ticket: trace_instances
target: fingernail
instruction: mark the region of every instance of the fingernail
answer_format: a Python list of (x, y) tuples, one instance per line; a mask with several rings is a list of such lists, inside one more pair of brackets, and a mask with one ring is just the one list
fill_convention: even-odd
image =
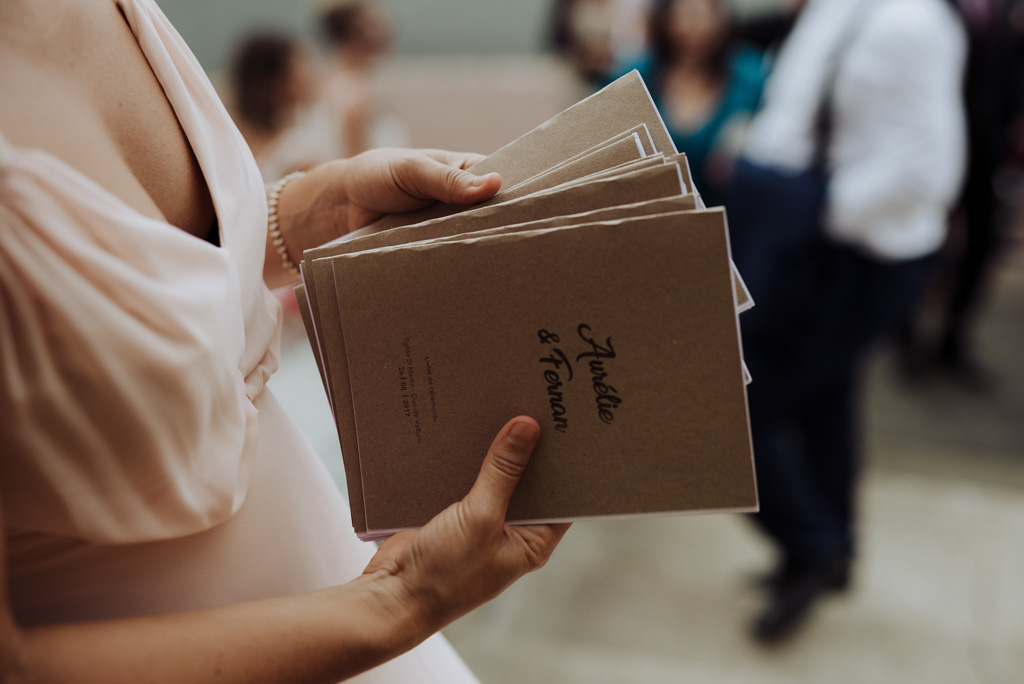
[(474, 176), (470, 182), (471, 187), (477, 187), (475, 188), (481, 187), (485, 184), (487, 176)]
[(516, 446), (520, 448), (528, 448), (533, 446), (537, 440), (539, 435), (537, 429), (529, 423), (525, 422), (517, 422), (511, 429), (508, 436), (509, 441)]

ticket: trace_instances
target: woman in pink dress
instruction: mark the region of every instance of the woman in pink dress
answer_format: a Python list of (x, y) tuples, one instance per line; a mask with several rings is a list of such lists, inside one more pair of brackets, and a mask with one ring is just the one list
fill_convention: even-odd
[(275, 189), (283, 255), (268, 237), (267, 195), (254, 162), (195, 59), (151, 0), (8, 0), (0, 5), (0, 513), (4, 528), (0, 577), (9, 590), (0, 607), (0, 682), (335, 682), (355, 675), (365, 682), (475, 682), (441, 637), (430, 635), (546, 561), (566, 526), (506, 527), (504, 510), (539, 432), (535, 422), (525, 416), (511, 420), (494, 439), (472, 492), (425, 527), (396, 535), (377, 551), (357, 541), (346, 523), (347, 510), (318, 460), (264, 384), (276, 368), (281, 310), (267, 288), (291, 281), (290, 262), (304, 250), (389, 212), (408, 210), (435, 200), (470, 204), (495, 194), (501, 178), (465, 173), (475, 157), (441, 152), (377, 152), (321, 166)]

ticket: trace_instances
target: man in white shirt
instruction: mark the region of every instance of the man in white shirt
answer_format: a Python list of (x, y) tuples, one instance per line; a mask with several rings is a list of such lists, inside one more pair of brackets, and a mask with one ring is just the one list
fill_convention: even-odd
[(765, 93), (765, 104), (752, 123), (742, 163), (765, 171), (784, 184), (815, 174), (816, 164), (823, 165), (817, 230), (793, 236), (794, 212), (815, 206), (815, 186), (792, 199), (765, 184), (729, 203), (735, 256), (758, 306), (743, 319), (745, 352), (754, 381), (750, 388), (750, 411), (761, 498), (760, 525), (781, 551), (780, 567), (764, 582), (770, 598), (754, 624), (754, 637), (771, 643), (791, 634), (821, 595), (847, 586), (854, 553), (854, 501), (859, 459), (857, 417), (861, 369), (871, 347), (898, 323), (926, 279), (932, 256), (944, 241), (947, 216), (961, 182), (965, 157), (961, 76), (965, 54), (965, 36), (952, 9), (941, 0), (811, 0), (781, 50)]

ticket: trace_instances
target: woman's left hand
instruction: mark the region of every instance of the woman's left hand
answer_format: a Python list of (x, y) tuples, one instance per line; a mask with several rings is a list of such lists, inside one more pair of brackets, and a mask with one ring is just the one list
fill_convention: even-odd
[(343, 232), (349, 232), (369, 224), (387, 214), (405, 212), (424, 207), (436, 201), (458, 205), (466, 205), (485, 201), (497, 193), (501, 186), (501, 177), (495, 173), (479, 176), (465, 170), (482, 159), (482, 155), (433, 150), (376, 149), (336, 163), (345, 166), (336, 189), (335, 205), (347, 208)]
[[(387, 214), (400, 213), (424, 207), (436, 201), (452, 204), (467, 205), (485, 201), (497, 193), (501, 186), (501, 179), (497, 172), (479, 176), (465, 170), (482, 159), (481, 155), (433, 150), (376, 149), (352, 157), (323, 164), (287, 184), (281, 191), (278, 204), (278, 222), (289, 256), (297, 264), (305, 251), (369, 224)], [(271, 288), (286, 284), (294, 278), (281, 265), (281, 261), (268, 240), (264, 279)]]

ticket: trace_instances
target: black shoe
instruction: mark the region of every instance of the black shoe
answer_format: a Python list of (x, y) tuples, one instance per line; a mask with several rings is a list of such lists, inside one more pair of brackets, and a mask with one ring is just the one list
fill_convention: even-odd
[(763, 644), (776, 644), (793, 635), (806, 619), (816, 601), (828, 593), (848, 589), (850, 582), (849, 561), (844, 560), (818, 563), (787, 563), (779, 571), (763, 579), (762, 586), (769, 590), (769, 598), (765, 607), (754, 621), (752, 632), (754, 639)]

